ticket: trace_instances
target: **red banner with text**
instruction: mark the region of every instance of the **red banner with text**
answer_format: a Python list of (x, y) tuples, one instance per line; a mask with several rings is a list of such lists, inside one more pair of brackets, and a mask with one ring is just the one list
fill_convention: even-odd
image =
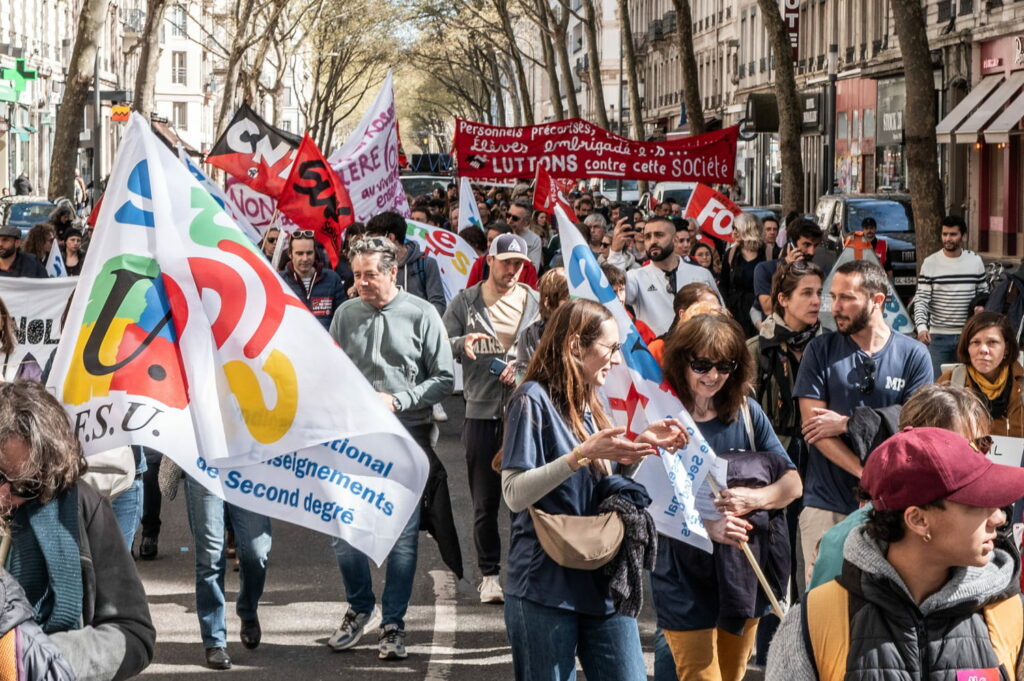
[(601, 178), (701, 182), (715, 184), (733, 184), (738, 131), (737, 126), (696, 136), (657, 142), (637, 142), (614, 134), (582, 119), (577, 118), (546, 124), (521, 127), (501, 127), (457, 119), (453, 143), (459, 175), (474, 178), (491, 178), (510, 179), (535, 177), (539, 163), (557, 178)]

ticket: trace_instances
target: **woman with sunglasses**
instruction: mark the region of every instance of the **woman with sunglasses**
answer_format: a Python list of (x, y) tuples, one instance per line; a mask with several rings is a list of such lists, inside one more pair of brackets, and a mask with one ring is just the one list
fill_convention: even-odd
[(744, 675), (759, 618), (769, 612), (769, 600), (758, 585), (752, 569), (736, 551), (740, 542), (748, 541), (767, 575), (771, 575), (780, 591), (788, 581), (789, 565), (788, 535), (782, 510), (802, 493), (801, 479), (757, 402), (749, 397), (754, 367), (739, 323), (723, 314), (703, 314), (680, 325), (665, 344), (665, 376), (715, 453), (729, 460), (730, 486), (715, 503), (722, 517), (704, 520), (715, 549), (712, 554), (683, 542), (662, 537), (659, 542), (657, 563), (652, 575), (652, 589), (658, 623), (670, 647), (679, 680), (740, 681)]
[(600, 502), (600, 490), (636, 484), (617, 476), (619, 465), (629, 466), (662, 448), (673, 451), (688, 441), (680, 423), (673, 418), (657, 422), (632, 441), (624, 437), (625, 428), (613, 428), (598, 393), (612, 367), (622, 361), (617, 327), (609, 312), (598, 303), (577, 299), (563, 303), (549, 320), (523, 382), (510, 399), (506, 412), (502, 464), (502, 492), (512, 516), (505, 599), (505, 618), (517, 681), (568, 681), (575, 678), (577, 657), (588, 679), (613, 679), (617, 681), (643, 681), (647, 678), (636, 618), (617, 613), (608, 579), (600, 568), (591, 570), (565, 568), (546, 553), (539, 540), (530, 507), (549, 514), (576, 516), (591, 515)]

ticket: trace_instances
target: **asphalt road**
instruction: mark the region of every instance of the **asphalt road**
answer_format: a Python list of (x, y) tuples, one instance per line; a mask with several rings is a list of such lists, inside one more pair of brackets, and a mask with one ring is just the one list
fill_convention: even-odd
[[(242, 675), (253, 680), (300, 679), (311, 681), (343, 678), (354, 672), (361, 681), (401, 678), (429, 681), (504, 681), (512, 678), (511, 653), (505, 632), (501, 606), (480, 604), (476, 587), (479, 582), (471, 536), (472, 513), (461, 436), (463, 401), (456, 397), (445, 402), (451, 420), (442, 424), (437, 453), (446, 466), (463, 553), (466, 578), (460, 581), (444, 567), (434, 541), (423, 532), (420, 536), (418, 570), (406, 623), (408, 659), (389, 663), (377, 659), (376, 632), (369, 632), (353, 650), (334, 653), (325, 644), (346, 610), (340, 574), (326, 536), (276, 520), (266, 588), (259, 611), (263, 634), (260, 648), (246, 651), (238, 641), (239, 622), (233, 607), (239, 573), (228, 570), (226, 582), (228, 593), (228, 650), (234, 664), (230, 672), (207, 669), (195, 609), (193, 554), (182, 495), (163, 506), (158, 559), (137, 562), (148, 595), (157, 633), (156, 657), (143, 676), (149, 679), (179, 679), (183, 675)], [(654, 617), (648, 597), (639, 622), (649, 675), (653, 668)], [(375, 590), (379, 599), (384, 574), (375, 569)], [(503, 540), (508, 538), (508, 512), (501, 513)], [(751, 671), (748, 680), (761, 674)]]

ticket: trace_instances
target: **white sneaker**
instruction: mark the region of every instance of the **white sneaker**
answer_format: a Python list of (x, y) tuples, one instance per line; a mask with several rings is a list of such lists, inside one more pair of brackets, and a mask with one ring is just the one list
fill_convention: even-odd
[(504, 597), (502, 588), (499, 579), (498, 575), (492, 575), (488, 576), (484, 576), (478, 588), (481, 603), (499, 604), (504, 602)]
[(433, 405), (432, 410), (432, 417), (435, 422), (442, 423), (447, 422), (449, 418), (444, 408), (442, 403), (438, 402)]

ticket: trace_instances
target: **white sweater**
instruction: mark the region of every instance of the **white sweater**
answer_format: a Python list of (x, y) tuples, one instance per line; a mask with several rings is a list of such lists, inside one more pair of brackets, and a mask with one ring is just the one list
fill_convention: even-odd
[(971, 302), (978, 295), (989, 291), (984, 277), (985, 267), (980, 257), (972, 251), (964, 250), (957, 258), (949, 257), (941, 250), (927, 257), (920, 267), (914, 312), (915, 322), (918, 331), (926, 330), (931, 333), (959, 335), (971, 312)]

